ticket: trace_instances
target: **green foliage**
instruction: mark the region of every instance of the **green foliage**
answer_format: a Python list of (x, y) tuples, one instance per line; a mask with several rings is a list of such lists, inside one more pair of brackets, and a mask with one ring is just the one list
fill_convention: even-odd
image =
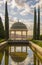
[(7, 40), (9, 37), (9, 23), (8, 12), (7, 6), (7, 2), (6, 1), (5, 8), (5, 33), (6, 35), (5, 36)]
[(34, 8), (34, 24), (33, 35), (33, 39), (37, 40), (36, 39), (36, 24), (37, 26), (36, 21), (36, 8)]
[(38, 24), (36, 21), (37, 16), (36, 15), (36, 8), (34, 8), (34, 25), (33, 36), (34, 41), (35, 40), (39, 40), (40, 38), (40, 7), (38, 7)]
[(0, 43), (5, 41), (5, 39), (0, 39)]
[(40, 40), (42, 40), (42, 35), (40, 35)]
[(5, 33), (2, 21), (1, 16), (0, 18), (0, 38), (5, 38)]
[(42, 41), (34, 40), (31, 41), (38, 45), (42, 47)]
[(37, 38), (39, 41), (40, 37), (40, 7), (38, 7), (38, 25), (37, 34)]

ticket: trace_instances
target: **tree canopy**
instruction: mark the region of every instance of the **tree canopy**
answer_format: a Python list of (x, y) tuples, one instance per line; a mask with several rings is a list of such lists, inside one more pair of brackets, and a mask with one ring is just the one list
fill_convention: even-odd
[(0, 18), (0, 38), (5, 38), (5, 33), (4, 28), (1, 17)]
[(7, 6), (7, 2), (6, 1), (5, 8), (5, 38), (8, 39), (9, 37), (9, 23), (8, 12)]

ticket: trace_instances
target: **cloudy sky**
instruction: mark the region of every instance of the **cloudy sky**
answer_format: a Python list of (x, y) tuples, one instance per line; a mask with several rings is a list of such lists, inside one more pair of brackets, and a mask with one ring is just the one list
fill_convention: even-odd
[[(22, 22), (26, 24), (29, 30), (32, 30), (33, 26), (34, 16), (34, 8), (35, 6), (38, 11), (38, 4), (40, 7), (40, 15), (41, 27), (42, 30), (42, 0), (7, 0), (8, 8), (9, 17), (10, 27), (12, 23), (13, 24), (15, 20), (15, 23), (18, 19)], [(6, 0), (0, 0), (0, 15), (2, 18), (4, 24), (5, 11), (5, 4)]]

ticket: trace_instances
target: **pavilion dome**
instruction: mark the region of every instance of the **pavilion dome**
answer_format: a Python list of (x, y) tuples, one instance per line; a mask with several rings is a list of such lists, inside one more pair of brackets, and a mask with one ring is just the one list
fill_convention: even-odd
[(22, 28), (22, 30), (26, 29), (27, 31), (27, 29), (26, 25), (20, 22), (17, 22), (13, 24), (11, 28), (12, 29), (16, 29), (17, 31), (17, 29), (21, 30)]

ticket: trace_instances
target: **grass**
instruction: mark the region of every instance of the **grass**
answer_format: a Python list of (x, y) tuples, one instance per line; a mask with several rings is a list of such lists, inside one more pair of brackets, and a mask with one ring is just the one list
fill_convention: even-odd
[(42, 47), (42, 41), (37, 40), (33, 40), (31, 41), (38, 45)]
[(0, 43), (5, 41), (5, 39), (0, 39)]

